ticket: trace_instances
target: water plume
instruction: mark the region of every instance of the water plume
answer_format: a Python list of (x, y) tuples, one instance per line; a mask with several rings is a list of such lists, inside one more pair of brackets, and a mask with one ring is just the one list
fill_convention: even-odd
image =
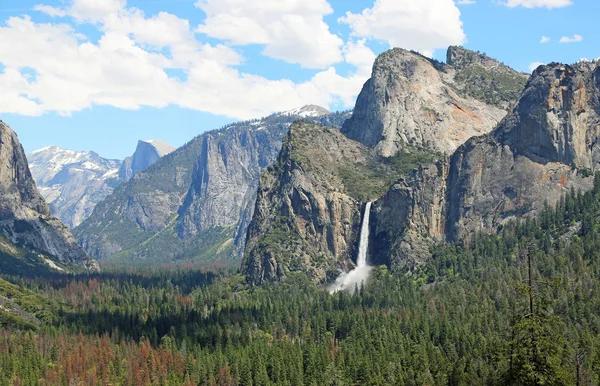
[(362, 222), (359, 246), (359, 252), (356, 267), (351, 271), (346, 273), (342, 273), (330, 287), (328, 292), (333, 293), (340, 291), (349, 289), (353, 291), (356, 286), (360, 287), (369, 277), (372, 267), (368, 265), (367, 259), (369, 240), (370, 224), (369, 226), (372, 201), (366, 204)]

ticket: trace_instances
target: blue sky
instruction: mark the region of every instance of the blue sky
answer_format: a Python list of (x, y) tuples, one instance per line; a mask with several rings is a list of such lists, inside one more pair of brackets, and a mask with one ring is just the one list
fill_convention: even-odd
[(133, 152), (138, 139), (160, 138), (178, 147), (200, 133), (235, 121), (262, 116), (312, 103), (334, 110), (351, 108), (376, 55), (393, 46), (417, 50), (441, 60), (445, 58), (445, 46), (456, 44), (484, 52), (521, 71), (529, 72), (532, 64), (555, 61), (573, 63), (583, 58), (592, 59), (600, 57), (600, 31), (596, 28), (600, 2), (591, 0), (192, 0), (0, 0), (0, 117), (16, 131), (27, 152), (50, 144), (76, 150), (94, 150), (106, 157), (123, 158)]

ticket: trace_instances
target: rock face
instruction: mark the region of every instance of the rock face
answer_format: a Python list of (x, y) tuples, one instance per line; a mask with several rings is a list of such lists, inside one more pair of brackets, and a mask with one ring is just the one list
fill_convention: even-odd
[(162, 157), (174, 151), (176, 149), (164, 141), (156, 140), (140, 140), (133, 156), (125, 159), (122, 164), (118, 172), (119, 179), (123, 181), (127, 181), (131, 179), (133, 175), (144, 170), (153, 164)]
[(317, 280), (325, 280), (328, 270), (341, 261), (350, 257), (350, 250), (357, 231), (354, 226), (360, 219), (360, 202), (347, 194), (337, 168), (348, 162), (367, 164), (364, 146), (347, 139), (336, 130), (306, 123), (296, 123), (291, 128), (276, 165), (268, 169), (261, 177), (254, 217), (248, 231), (245, 259), (242, 266), (251, 283), (255, 285), (285, 277), (289, 270), (302, 270)]
[(81, 266), (91, 269), (97, 269), (97, 266), (76, 243), (68, 228), (59, 220), (51, 216), (49, 208), (41, 195), (37, 190), (29, 168), (24, 151), (18, 140), (17, 136), (7, 125), (0, 121), (0, 233), (8, 242), (20, 248), (24, 248), (42, 256), (47, 256), (52, 264), (58, 263), (64, 266)]
[[(537, 215), (546, 204), (553, 206), (567, 191), (590, 190), (593, 185), (593, 173), (600, 169), (600, 146), (598, 142), (600, 131), (600, 65), (596, 63), (581, 63), (571, 66), (554, 63), (536, 70), (512, 110), (492, 132), (469, 139), (451, 154), (433, 163), (423, 163), (409, 174), (390, 182), (388, 191), (373, 203), (371, 212), (369, 257), (372, 264), (385, 264), (395, 269), (410, 269), (423, 263), (430, 255), (430, 247), (437, 242), (469, 242), (472, 235), (480, 231), (493, 233), (509, 221)], [(366, 176), (365, 170), (380, 170), (390, 159), (381, 156), (381, 146), (362, 137), (370, 148), (335, 133), (301, 124), (293, 126), (276, 165), (268, 169), (261, 178), (255, 216), (249, 229), (243, 270), (252, 285), (280, 279), (293, 271), (305, 271), (317, 282), (323, 281), (333, 270), (349, 264), (357, 238), (361, 206), (369, 199), (351, 194), (349, 176), (337, 165), (346, 165)], [(450, 61), (456, 66), (464, 66), (455, 55)], [(371, 187), (375, 184), (363, 180), (359, 185)], [(406, 152), (398, 152), (394, 158), (401, 157)], [(478, 60), (487, 60), (479, 54)]]
[(157, 140), (139, 141), (136, 151), (132, 157), (128, 157), (124, 161), (104, 159), (94, 152), (78, 152), (51, 146), (35, 151), (28, 155), (31, 171), (40, 192), (50, 205), (51, 212), (60, 219), (72, 229), (78, 226), (92, 214), (97, 204), (110, 195), (116, 186), (132, 178), (134, 174), (144, 170), (156, 162), (161, 157), (172, 152), (173, 148), (165, 142)]
[(450, 155), (460, 145), (473, 136), (481, 135), (490, 132), (506, 114), (519, 95), (528, 77), (486, 56), (458, 47), (450, 47), (448, 51), (448, 63), (444, 64), (405, 50), (396, 48), (380, 55), (375, 62), (371, 79), (366, 82), (357, 100), (353, 115), (344, 125), (342, 131), (350, 138), (377, 149), (380, 155), (390, 157), (408, 146), (427, 149)]
[(399, 181), (375, 206), (376, 213), (373, 223), (374, 244), (380, 245), (376, 259), (381, 262), (397, 265), (417, 263), (427, 256), (427, 247), (433, 241), (468, 240), (472, 233), (478, 231), (493, 232), (508, 220), (539, 213), (545, 202), (552, 205), (570, 189), (586, 191), (592, 187), (592, 172), (598, 171), (598, 154), (600, 150), (597, 141), (600, 130), (600, 68), (598, 64), (582, 63), (572, 66), (554, 63), (537, 69), (528, 83), (517, 105), (512, 112), (491, 134), (470, 139), (444, 162), (420, 168), (410, 178)]
[(93, 152), (79, 152), (62, 149), (56, 146), (51, 146), (33, 152), (27, 155), (31, 172), (40, 192), (50, 205), (51, 212), (71, 228), (78, 226), (83, 220), (90, 216), (97, 203), (107, 197), (120, 182), (117, 173), (122, 161), (105, 159)]
[(178, 260), (225, 261), (238, 261), (244, 245), (246, 230), (252, 216), (260, 171), (275, 160), (290, 124), (297, 119), (326, 120), (340, 124), (347, 114), (325, 114), (324, 109), (310, 106), (297, 111), (276, 114), (263, 119), (233, 124), (221, 129), (206, 133), (192, 140), (185, 146), (162, 158), (149, 168), (135, 175), (131, 180), (117, 188), (114, 193), (98, 205), (93, 215), (74, 231), (78, 239), (90, 255), (99, 258), (112, 256), (128, 260), (159, 262)]
[(356, 255), (363, 203), (359, 196), (362, 192), (357, 186), (371, 188), (373, 197), (378, 197), (377, 188), (385, 187), (394, 175), (394, 170), (380, 159), (373, 150), (344, 136), (337, 129), (306, 122), (296, 122), (291, 127), (276, 164), (268, 168), (261, 176), (254, 217), (249, 228), (242, 269), (251, 284), (255, 285), (284, 278), (289, 272), (298, 271), (305, 272), (318, 283), (332, 277), (341, 269), (348, 266)]
[(277, 132), (270, 132), (266, 129), (254, 130), (250, 127), (241, 127), (235, 130), (230, 129), (224, 133), (207, 134), (203, 137), (202, 150), (194, 168), (191, 184), (183, 204), (179, 210), (179, 217), (177, 221), (177, 233), (184, 240), (191, 239), (211, 229), (220, 228), (228, 228), (235, 229), (234, 240), (237, 247), (243, 246), (245, 231), (245, 222), (240, 223), (240, 219), (252, 214), (251, 210), (255, 200), (259, 174), (261, 170), (271, 164), (278, 154), (282, 131), (286, 130), (282, 125)]

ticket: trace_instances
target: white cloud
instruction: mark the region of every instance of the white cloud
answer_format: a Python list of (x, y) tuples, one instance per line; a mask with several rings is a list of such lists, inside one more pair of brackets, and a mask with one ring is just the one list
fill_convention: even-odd
[(563, 43), (574, 43), (583, 41), (583, 37), (581, 35), (575, 34), (572, 37), (566, 36), (561, 37), (560, 41), (558, 42)]
[[(198, 41), (187, 20), (163, 12), (149, 18), (139, 9), (120, 7), (125, 3), (117, 1), (107, 2), (101, 7), (93, 8), (91, 0), (76, 0), (62, 10), (41, 5), (37, 8), (49, 14), (70, 16), (81, 22), (91, 22), (102, 34), (96, 44), (80, 34), (68, 24), (37, 24), (28, 17), (11, 17), (0, 28), (0, 53), (0, 62), (5, 67), (0, 76), (0, 111), (28, 115), (40, 115), (50, 111), (65, 115), (97, 105), (107, 105), (125, 109), (136, 109), (142, 106), (161, 107), (172, 105), (243, 119), (251, 118), (308, 104), (328, 105), (341, 103), (346, 107), (351, 107), (357, 94), (368, 77), (375, 55), (365, 44), (364, 40), (353, 41), (337, 48), (340, 58), (357, 69), (352, 73), (343, 77), (332, 67), (317, 73), (310, 80), (300, 83), (285, 79), (271, 80), (252, 74), (243, 73), (234, 67), (245, 60), (235, 49), (220, 44), (214, 45)], [(167, 71), (183, 70), (187, 76), (183, 80), (168, 76)]]
[(450, 45), (456, 45), (465, 43), (466, 36), (462, 28), (460, 13), (453, 0), (376, 0), (374, 7), (363, 10), (359, 15), (349, 12), (338, 21), (348, 24), (352, 31), (352, 36), (387, 41), (390, 46), (416, 50), (426, 55), (431, 56), (434, 50), (440, 48), (446, 48)]
[(199, 25), (196, 31), (218, 39), (227, 41), (234, 45), (242, 45), (256, 44), (265, 45), (264, 54), (270, 57), (301, 65), (308, 68), (325, 68), (342, 60), (341, 48), (344, 41), (329, 31), (329, 26), (324, 22), (323, 17), (334, 12), (326, 0), (313, 0), (309, 1), (299, 0), (199, 0), (195, 5), (206, 13), (207, 17), (203, 24)]
[(532, 72), (538, 68), (540, 66), (546, 64), (542, 62), (534, 62), (530, 64), (528, 68), (530, 72)]
[(457, 0), (457, 4), (462, 5), (469, 5), (476, 4), (476, 1), (474, 0)]
[(546, 43), (548, 43), (552, 40), (550, 38), (546, 36), (542, 36), (541, 41), (540, 39), (540, 43), (544, 44)]
[(366, 39), (356, 41), (349, 41), (343, 49), (345, 61), (357, 68), (357, 73), (369, 77), (372, 69), (373, 64), (376, 58), (376, 56), (371, 49), (366, 46)]
[(63, 16), (68, 15), (73, 17), (80, 22), (98, 22), (107, 16), (125, 8), (126, 0), (72, 0), (70, 6), (64, 9), (43, 5), (36, 5), (35, 9), (46, 13), (52, 16)]
[(538, 8), (545, 7), (549, 9), (555, 8), (559, 8), (569, 6), (573, 4), (572, 0), (499, 0), (499, 4), (506, 6), (511, 8), (521, 6), (527, 8)]
[(47, 14), (52, 17), (62, 17), (66, 16), (66, 12), (64, 10), (50, 6), (44, 5), (39, 4), (34, 6), (34, 10), (42, 12)]

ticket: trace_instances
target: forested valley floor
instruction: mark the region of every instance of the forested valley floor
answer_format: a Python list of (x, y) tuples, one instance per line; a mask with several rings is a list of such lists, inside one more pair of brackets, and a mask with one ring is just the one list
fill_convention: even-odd
[(331, 295), (302, 275), (290, 275), (285, 281), (258, 288), (251, 288), (233, 269), (198, 270), (191, 267), (119, 273), (110, 269), (96, 275), (4, 276), (0, 284), (0, 385), (454, 385), (595, 385), (600, 377), (600, 176), (592, 192), (583, 193), (571, 191), (555, 206), (546, 206), (539, 218), (505, 225), (497, 235), (477, 235), (460, 244), (434, 246), (431, 260), (423, 267), (407, 267), (405, 271), (390, 273), (385, 266), (376, 268), (369, 283), (352, 293), (342, 292)]

